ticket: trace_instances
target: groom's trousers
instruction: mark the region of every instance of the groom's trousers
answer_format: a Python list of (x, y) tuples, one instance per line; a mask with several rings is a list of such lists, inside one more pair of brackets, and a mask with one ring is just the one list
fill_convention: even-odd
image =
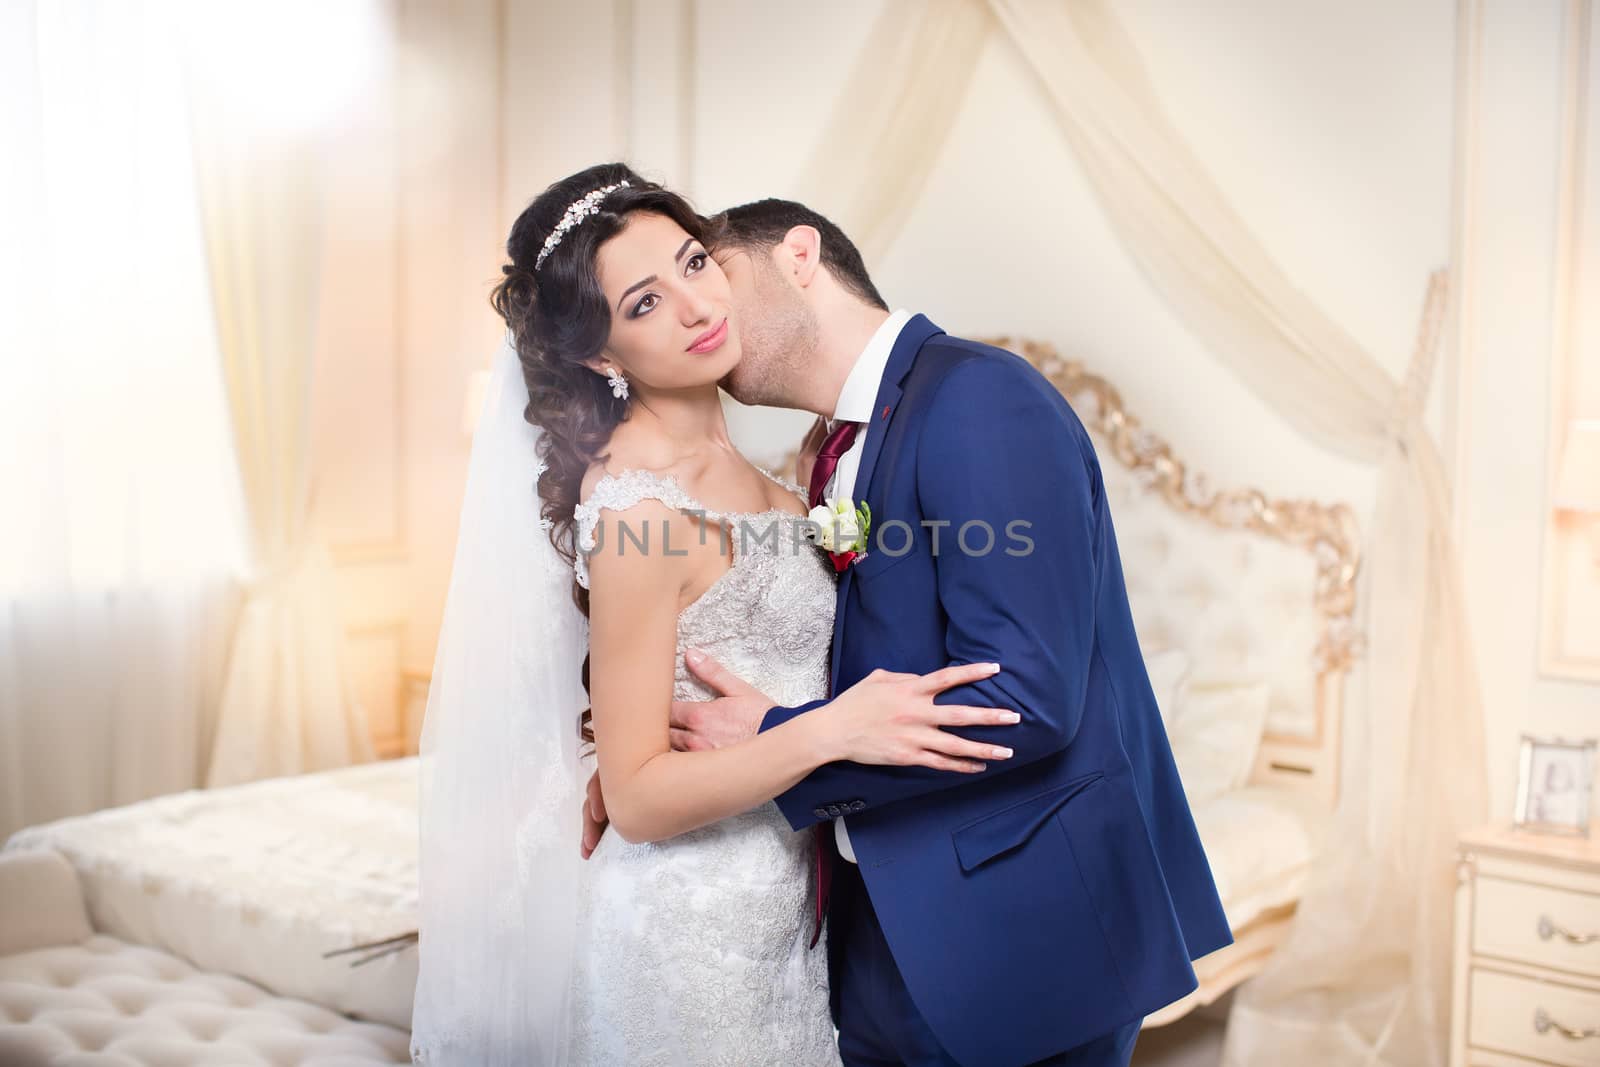
[[(838, 860), (834, 861), (828, 927), (830, 973), (843, 1067), (984, 1067), (976, 1064), (961, 1065), (944, 1050), (914, 1005), (890, 951), (856, 864)], [(1143, 1020), (1135, 1020), (1093, 1040), (1034, 1063), (1026, 1067), (1127, 1067)]]

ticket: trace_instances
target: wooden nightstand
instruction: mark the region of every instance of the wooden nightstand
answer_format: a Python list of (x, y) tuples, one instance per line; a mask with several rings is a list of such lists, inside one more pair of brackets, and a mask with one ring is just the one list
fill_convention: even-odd
[(1508, 823), (1497, 823), (1461, 835), (1455, 910), (1450, 1067), (1522, 1067), (1545, 1064), (1572, 1067), (1600, 1066), (1600, 839), (1553, 836), (1513, 830)]

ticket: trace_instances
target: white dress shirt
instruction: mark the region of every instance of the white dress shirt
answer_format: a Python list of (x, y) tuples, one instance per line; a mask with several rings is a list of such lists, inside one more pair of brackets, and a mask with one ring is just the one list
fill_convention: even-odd
[[(824, 499), (854, 496), (855, 483), (883, 374), (894, 344), (912, 315), (904, 309), (897, 309), (880, 325), (857, 358), (844, 383), (835, 406), (834, 419), (827, 421), (830, 432), (839, 421), (861, 422), (863, 426), (858, 430), (850, 448), (842, 455), (824, 490)], [(844, 818), (834, 819), (835, 841), (841, 856), (852, 863), (857, 861), (849, 840)]]

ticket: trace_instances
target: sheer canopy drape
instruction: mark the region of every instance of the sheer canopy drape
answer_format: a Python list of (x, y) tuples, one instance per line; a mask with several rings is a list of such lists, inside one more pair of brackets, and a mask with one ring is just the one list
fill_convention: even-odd
[[(1424, 339), (1404, 380), (1396, 380), (1274, 262), (1167, 118), (1134, 44), (1103, 0), (889, 0), (869, 41), (900, 41), (898, 46), (869, 47), (798, 182), (798, 194), (862, 239), (869, 260), (892, 243), (950, 130), (950, 111), (969, 85), (984, 39), (1005, 33), (1032, 72), (1113, 228), (1152, 286), (1219, 362), (1316, 444), (1375, 466), (1379, 496), (1364, 548), (1361, 600), (1368, 652), (1348, 692), (1346, 770), (1331, 846), (1319, 858), (1289, 940), (1264, 972), (1239, 990), (1229, 1022), (1223, 1062), (1231, 1067), (1266, 1067), (1287, 1062), (1411, 1066), (1445, 1063), (1453, 845), (1457, 834), (1487, 813), (1482, 714), (1450, 534), (1448, 487), (1420, 411), (1430, 381), (1432, 346)], [(1429, 294), (1442, 297), (1442, 275)]]
[(244, 550), (236, 472), (213, 335), (203, 243), (196, 216), (187, 123), (171, 38), (150, 4), (129, 0), (19, 0), (0, 7), (0, 381), (0, 838), (23, 826), (199, 786), (204, 779), (229, 637), (237, 614)]
[(251, 39), (255, 19), (300, 19), (315, 33), (315, 10), (303, 3), (277, 11), (216, 13), (190, 21), (181, 39), (193, 130), (195, 169), (220, 354), (255, 564), (232, 649), (207, 784), (211, 786), (342, 766), (376, 758), (363, 711), (350, 693), (342, 670), (332, 562), (310, 527), (312, 496), (311, 436), (314, 354), (323, 234), (320, 146), (315, 131), (267, 120), (260, 87), (239, 83), (228, 58), (250, 47), (279, 47), (285, 69), (293, 66), (292, 39), (279, 32)]

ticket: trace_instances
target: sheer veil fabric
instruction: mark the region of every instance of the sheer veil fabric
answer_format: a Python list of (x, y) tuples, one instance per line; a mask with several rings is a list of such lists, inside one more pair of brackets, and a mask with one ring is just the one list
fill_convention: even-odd
[(568, 1064), (572, 1051), (572, 982), (581, 874), (578, 834), (586, 770), (580, 761), (577, 716), (587, 702), (580, 675), (589, 626), (571, 598), (572, 570), (553, 548), (541, 521), (536, 490), (538, 429), (525, 422), (526, 387), (509, 334), (497, 353), (472, 449), (455, 555), (420, 743), (419, 976), (415, 997), (411, 1052), (416, 1063), (497, 1067)]

